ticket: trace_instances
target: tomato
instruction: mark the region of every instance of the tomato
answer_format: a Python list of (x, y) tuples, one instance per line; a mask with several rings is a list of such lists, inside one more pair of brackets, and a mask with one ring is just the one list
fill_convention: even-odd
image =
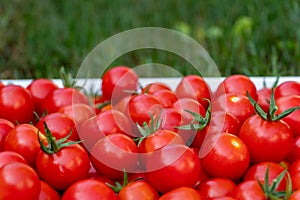
[(97, 141), (91, 151), (91, 161), (94, 167), (99, 174), (106, 176), (114, 180), (121, 179), (123, 176), (123, 169), (127, 172), (134, 172), (139, 169), (137, 168), (138, 160), (138, 149), (136, 145), (131, 138), (125, 135), (126, 134), (117, 133), (116, 134), (112, 134), (105, 137)]
[(85, 180), (78, 181), (73, 183), (64, 193), (62, 197), (62, 200), (80, 200), (91, 199), (112, 200), (118, 200), (118, 199), (113, 190), (110, 188), (104, 183), (98, 180), (90, 179), (83, 179)]
[(28, 200), (38, 199), (41, 185), (39, 178), (36, 172), (31, 167), (26, 164), (18, 162), (12, 162), (1, 167), (0, 170), (0, 199), (3, 200), (21, 199)]
[[(5, 139), (4, 144), (4, 150), (7, 151), (14, 151), (18, 153), (23, 157), (24, 157), (27, 162), (30, 166), (34, 167), (37, 155), (40, 150), (40, 145), (37, 137), (38, 129), (32, 125), (28, 124), (20, 124), (14, 128), (10, 131)], [(46, 138), (43, 136), (41, 136), (41, 138)]]
[(300, 95), (300, 83), (295, 81), (286, 81), (278, 85), (275, 89), (274, 93), (275, 99), (278, 99), (279, 97), (293, 95)]
[(171, 144), (173, 145), (168, 145), (154, 152), (149, 156), (147, 164), (146, 169), (147, 180), (159, 191), (163, 193), (167, 192), (179, 187), (193, 187), (197, 182), (199, 178), (201, 172), (201, 168), (199, 159), (195, 152), (188, 147), (184, 145), (180, 144)]
[(13, 129), (15, 126), (11, 121), (4, 119), (0, 118), (0, 151), (4, 150), (3, 149), (4, 143), (4, 141), (9, 131)]
[(79, 131), (79, 135), (85, 147), (89, 150), (91, 150), (97, 141), (101, 139), (107, 135), (118, 133), (127, 134), (125, 135), (131, 136), (133, 135), (131, 126), (129, 122), (129, 119), (122, 113), (117, 110), (112, 109), (100, 113), (84, 122), (80, 128)]
[(200, 150), (200, 158), (203, 169), (209, 176), (214, 177), (219, 177), (226, 178), (234, 180), (239, 178), (245, 173), (248, 168), (250, 161), (250, 155), (247, 146), (243, 142), (243, 141), (236, 136), (232, 134), (228, 133), (223, 133), (219, 134), (211, 135), (208, 139), (203, 142), (203, 146)]
[[(300, 95), (288, 95), (290, 96), (285, 96), (281, 97), (276, 100), (276, 104), (278, 108), (277, 113), (281, 113), (287, 109), (295, 107), (300, 106)], [(300, 135), (300, 111), (299, 109), (286, 116), (281, 120), (285, 121), (292, 129), (294, 134), (294, 136), (296, 136)]]
[(159, 91), (166, 90), (171, 91), (171, 89), (167, 84), (160, 82), (155, 82), (147, 84), (143, 87), (141, 92), (143, 93), (150, 94), (154, 94), (154, 93)]
[(262, 118), (258, 115), (254, 115), (247, 119), (242, 126), (240, 130), (239, 136), (243, 142), (247, 145), (251, 156), (251, 162), (254, 163), (265, 161), (279, 162), (286, 157), (293, 142), (293, 133), (290, 127), (284, 122), (280, 120), (278, 121), (269, 121)]
[(38, 200), (59, 200), (61, 199), (59, 193), (46, 183), (47, 182), (41, 181), (41, 187)]
[(236, 117), (232, 114), (228, 112), (218, 111), (216, 111), (211, 113), (211, 118), (209, 124), (211, 126), (219, 127), (220, 128), (220, 132), (227, 132), (238, 136), (240, 130), (241, 124), (237, 117)]
[(294, 139), (293, 143), (290, 148), (289, 151), (289, 152), (285, 159), (290, 163), (292, 163), (299, 159), (300, 159), (300, 136), (296, 136)]
[(292, 195), (290, 196), (288, 200), (299, 200), (300, 198), (300, 188), (299, 190), (293, 191)]
[(43, 101), (42, 104), (42, 111), (45, 112), (49, 114), (51, 113), (58, 112), (60, 108), (64, 106), (73, 105), (79, 103), (81, 103), (89, 105), (89, 103), (87, 97), (82, 93), (78, 90), (74, 88), (58, 88), (49, 93)]
[(42, 115), (43, 113), (42, 107), (42, 103), (48, 94), (59, 87), (55, 84), (52, 80), (44, 78), (39, 78), (41, 79), (36, 79), (31, 82), (27, 87), (28, 90), (31, 94), (33, 99), (35, 111), (36, 111), (38, 115)]
[(31, 95), (29, 91), (23, 87), (22, 86), (14, 85), (7, 85), (0, 89), (0, 109), (1, 107), (0, 117), (8, 120), (14, 123), (28, 123), (32, 121), (33, 119), (34, 103)]
[(239, 120), (241, 124), (249, 117), (253, 114), (255, 113), (254, 109), (247, 97), (247, 96), (239, 94), (228, 93), (222, 95), (215, 99), (212, 103), (212, 112), (218, 111), (222, 111), (230, 113), (235, 116)]
[(263, 190), (260, 186), (258, 182), (255, 180), (247, 180), (249, 181), (244, 181), (239, 184), (233, 191), (231, 196), (239, 200), (267, 200), (267, 199)]
[(292, 184), (293, 190), (295, 190), (300, 189), (300, 160), (296, 160), (296, 161), (292, 163), (288, 169), (289, 172), (292, 180)]
[(199, 184), (197, 191), (198, 190), (202, 196), (209, 200), (214, 199), (220, 197), (224, 197), (227, 195), (231, 194), (231, 193), (236, 186), (236, 185), (231, 179), (221, 178), (211, 178)]
[(205, 109), (208, 107), (208, 103), (205, 99), (204, 101), (203, 98), (207, 99), (211, 99), (211, 93), (210, 89), (208, 85), (203, 78), (197, 75), (188, 75), (184, 77), (183, 77), (177, 86), (175, 90), (175, 93), (178, 98), (190, 98), (198, 101), (203, 105)]
[(159, 100), (160, 98), (161, 103), (164, 108), (171, 108), (173, 105), (178, 99), (176, 95), (173, 91), (168, 90), (164, 89), (166, 90), (159, 90), (153, 93), (153, 95), (157, 97)]
[(133, 70), (126, 66), (115, 66), (104, 73), (102, 77), (102, 85), (101, 87), (103, 99), (106, 101), (110, 101), (114, 104), (120, 100), (122, 98), (130, 94), (125, 90), (132, 91), (136, 91), (138, 87), (138, 75)]
[(177, 127), (181, 125), (186, 124), (188, 120), (184, 118), (184, 115), (179, 111), (173, 108), (166, 108), (162, 110), (161, 109), (161, 113), (159, 113), (155, 116), (154, 117), (155, 120), (161, 120), (161, 129), (166, 130), (170, 130), (176, 132), (178, 132), (178, 128)]
[(118, 195), (120, 199), (121, 200), (134, 200), (138, 199), (147, 200), (157, 200), (159, 199), (159, 195), (155, 188), (147, 182), (143, 180), (138, 180), (140, 181), (134, 181), (129, 183), (129, 184), (122, 188)]
[(160, 100), (156, 97), (154, 95), (148, 94), (140, 94), (132, 96), (128, 103), (128, 109), (131, 120), (135, 123), (137, 123), (141, 125), (145, 122), (149, 122), (150, 120), (150, 114), (154, 115), (158, 113), (162, 109), (162, 105)]
[(5, 86), (0, 80), (0, 89), (4, 87)]
[(270, 88), (263, 88), (257, 91), (258, 98), (257, 99), (257, 103), (266, 113), (269, 109), (269, 105), (272, 92), (272, 89)]
[(237, 74), (233, 75), (226, 77), (218, 87), (215, 93), (215, 98), (224, 94), (230, 93), (233, 94), (245, 95), (246, 97), (247, 92), (251, 95), (254, 100), (257, 100), (258, 96), (256, 87), (252, 80), (247, 76), (240, 74)]
[[(271, 162), (260, 162), (249, 167), (249, 168), (246, 172), (243, 178), (244, 181), (252, 180), (259, 181), (262, 183), (264, 183), (265, 178), (267, 170), (268, 168), (268, 179), (269, 185), (271, 185), (272, 181), (276, 178), (277, 178), (279, 174), (283, 172), (285, 168), (278, 164), (279, 163)], [(279, 185), (279, 186), (276, 191), (280, 191), (285, 190), (286, 186), (286, 179), (283, 179)]]
[(27, 164), (26, 160), (19, 154), (15, 152), (11, 151), (4, 151), (0, 152), (0, 168), (6, 164), (13, 162), (20, 162), (26, 164)]
[(200, 195), (196, 190), (190, 187), (178, 187), (180, 188), (176, 188), (162, 195), (159, 199), (160, 200), (181, 200), (185, 199), (192, 200), (204, 200), (205, 198)]

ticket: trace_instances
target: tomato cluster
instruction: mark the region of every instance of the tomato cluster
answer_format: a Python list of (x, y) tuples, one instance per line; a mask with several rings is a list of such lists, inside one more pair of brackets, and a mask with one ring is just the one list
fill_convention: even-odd
[(191, 200), (278, 199), (300, 200), (300, 82), (286, 81), (269, 88), (257, 88), (250, 78), (244, 75), (232, 75), (225, 78), (214, 92), (204, 79), (197, 75), (184, 76), (173, 91), (166, 83), (156, 82), (140, 85), (138, 75), (131, 69), (125, 66), (117, 66), (104, 73), (102, 77), (102, 86), (97, 95), (88, 95), (75, 87), (60, 87), (48, 79), (32, 80), (27, 87), (11, 84), (5, 85), (0, 82), (0, 199), (58, 199), (69, 200), (73, 199), (146, 200), (178, 200), (187, 199)]

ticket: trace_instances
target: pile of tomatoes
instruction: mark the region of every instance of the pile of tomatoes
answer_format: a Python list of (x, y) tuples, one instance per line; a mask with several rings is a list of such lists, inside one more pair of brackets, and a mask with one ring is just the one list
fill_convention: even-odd
[(125, 66), (117, 66), (106, 71), (102, 77), (101, 87), (98, 94), (88, 94), (80, 87), (60, 87), (50, 79), (33, 79), (28, 86), (0, 83), (0, 200), (13, 199), (58, 199), (69, 200), (73, 199), (168, 200), (178, 200), (187, 199), (192, 200), (287, 199), (291, 200), (300, 199), (300, 82), (286, 81), (272, 87), (257, 88), (250, 78), (244, 75), (232, 75), (225, 78), (215, 91), (211, 91), (210, 87), (203, 78), (197, 75), (184, 76), (173, 91), (166, 83), (154, 82), (144, 85), (139, 85), (139, 78), (135, 71)]

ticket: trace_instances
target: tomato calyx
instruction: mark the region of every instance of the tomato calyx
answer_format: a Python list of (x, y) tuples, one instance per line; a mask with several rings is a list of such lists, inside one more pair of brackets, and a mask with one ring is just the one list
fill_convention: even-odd
[[(108, 186), (116, 193), (118, 194), (120, 191), (130, 183), (128, 180), (128, 175), (126, 171), (124, 169), (123, 172), (123, 181), (122, 185), (121, 183), (117, 181), (116, 180), (115, 185), (113, 185), (109, 183), (104, 183)], [(130, 182), (134, 182), (143, 179), (141, 178), (137, 178), (133, 180)]]
[(41, 148), (44, 153), (49, 154), (54, 154), (58, 152), (61, 148), (71, 146), (71, 145), (80, 143), (83, 141), (68, 141), (68, 138), (72, 135), (72, 131), (65, 137), (58, 140), (56, 140), (56, 138), (52, 136), (52, 134), (47, 125), (44, 121), (43, 123), (45, 128), (45, 134), (47, 142), (47, 144), (46, 146), (40, 137), (40, 132), (39, 130), (37, 134), (39, 143)]
[(250, 102), (254, 108), (256, 113), (262, 118), (267, 121), (276, 121), (280, 120), (295, 111), (299, 109), (300, 109), (300, 106), (293, 107), (286, 110), (277, 115), (276, 113), (278, 109), (278, 108), (275, 102), (274, 92), (274, 88), (272, 88), (272, 91), (269, 104), (269, 108), (268, 112), (265, 112), (258, 104), (250, 95), (247, 91), (247, 96)]

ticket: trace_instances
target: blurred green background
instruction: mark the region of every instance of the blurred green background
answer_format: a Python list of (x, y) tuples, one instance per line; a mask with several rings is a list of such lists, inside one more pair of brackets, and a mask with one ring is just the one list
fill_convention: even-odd
[[(0, 0), (0, 79), (30, 78), (47, 77), (56, 79), (59, 75), (59, 69), (62, 65), (70, 72), (75, 74), (84, 58), (97, 44), (113, 35), (126, 30), (139, 27), (152, 26), (168, 28), (180, 31), (198, 41), (208, 52), (219, 68), (220, 72), (224, 76), (237, 73), (241, 73), (252, 76), (293, 75), (300, 75), (300, 0), (216, 0), (189, 0), (183, 1), (165, 0), (161, 1), (141, 0), (100, 0), (96, 1), (80, 0), (45, 0), (41, 1), (33, 0)], [(191, 68), (187, 62), (175, 55), (162, 51), (148, 49), (131, 52), (119, 58), (112, 65), (123, 65), (134, 66), (150, 62), (162, 63), (173, 67), (184, 75), (192, 72)]]

